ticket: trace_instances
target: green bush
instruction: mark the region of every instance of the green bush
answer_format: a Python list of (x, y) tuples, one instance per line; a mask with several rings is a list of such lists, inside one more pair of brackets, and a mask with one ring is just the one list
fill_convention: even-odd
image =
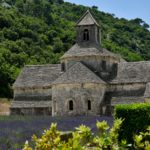
[(150, 126), (149, 126), (146, 131), (145, 133), (141, 132), (140, 133), (139, 135), (135, 135), (134, 138), (134, 148), (138, 150), (150, 150)]
[(147, 103), (143, 104), (139, 104), (121, 105), (117, 105), (115, 108), (115, 118), (120, 118), (124, 119), (124, 121), (121, 127), (120, 134), (119, 132), (120, 138), (121, 139), (125, 139), (129, 142), (133, 142), (133, 135), (138, 134), (141, 132), (145, 131), (146, 129), (150, 124), (150, 103)]

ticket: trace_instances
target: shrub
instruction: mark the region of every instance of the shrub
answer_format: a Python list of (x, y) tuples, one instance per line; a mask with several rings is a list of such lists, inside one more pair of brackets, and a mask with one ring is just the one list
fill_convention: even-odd
[(74, 150), (123, 150), (128, 150), (132, 147), (132, 150), (149, 150), (150, 148), (150, 126), (148, 127), (147, 132), (143, 133), (138, 134), (140, 135), (135, 135), (134, 139), (134, 143), (133, 146), (130, 144), (126, 144), (128, 143), (124, 140), (120, 141), (119, 143), (118, 136), (118, 132), (122, 123), (122, 119), (116, 119), (113, 126), (108, 132), (109, 127), (106, 121), (98, 122), (98, 120), (96, 124), (98, 131), (97, 136), (92, 133), (90, 128), (84, 125), (79, 126), (81, 127), (76, 128), (76, 131), (72, 132), (72, 136), (67, 140), (65, 141), (61, 139), (61, 132), (57, 130), (57, 124), (52, 124), (49, 130), (45, 130), (41, 138), (37, 138), (37, 136), (33, 136), (34, 145), (34, 149), (29, 145), (28, 140), (25, 144), (23, 150)]
[(147, 129), (147, 130), (144, 134), (142, 131), (139, 135), (135, 135), (134, 138), (134, 145), (135, 149), (140, 150), (144, 149), (145, 150), (150, 150), (150, 125)]
[(122, 139), (122, 138), (127, 140), (128, 142), (132, 142), (133, 144), (133, 135), (138, 134), (140, 134), (138, 133), (146, 130), (146, 129), (150, 124), (150, 103), (146, 103), (144, 104), (139, 104), (121, 105), (117, 105), (115, 108), (115, 118), (120, 118), (124, 119), (124, 121), (121, 127), (121, 129), (119, 133), (119, 138)]
[[(126, 147), (126, 141), (118, 142), (118, 133), (121, 123), (122, 125), (122, 121), (121, 119), (117, 119), (114, 123), (114, 126), (108, 131), (109, 127), (106, 121), (100, 122), (97, 121), (96, 125), (98, 130), (98, 132), (96, 136), (92, 133), (90, 128), (84, 125), (79, 126), (81, 127), (76, 128), (76, 131), (72, 132), (72, 137), (67, 140), (69, 141), (65, 141), (61, 140), (61, 132), (57, 130), (57, 126), (56, 124), (52, 124), (49, 130), (44, 131), (44, 132), (41, 138), (37, 138), (34, 134), (33, 139), (35, 145), (34, 149), (39, 150), (47, 150), (51, 149), (56, 150), (85, 150), (93, 148), (99, 150), (107, 149), (108, 150), (118, 150), (124, 147)], [(23, 150), (31, 150), (33, 149), (29, 146), (28, 142), (26, 142)]]

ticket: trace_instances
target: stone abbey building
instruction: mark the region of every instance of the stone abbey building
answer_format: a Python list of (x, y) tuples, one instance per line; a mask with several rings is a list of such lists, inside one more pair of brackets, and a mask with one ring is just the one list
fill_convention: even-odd
[(77, 33), (77, 37), (76, 44), (61, 57), (61, 64), (33, 65), (25, 66), (13, 86), (14, 90), (14, 100), (11, 106), (11, 114), (34, 115), (68, 116), (75, 115), (111, 115), (112, 107), (117, 104), (121, 104), (143, 102), (149, 101), (150, 95), (150, 61), (134, 62), (127, 62), (117, 55), (101, 47), (101, 28), (89, 11), (87, 11), (77, 23), (76, 27)]

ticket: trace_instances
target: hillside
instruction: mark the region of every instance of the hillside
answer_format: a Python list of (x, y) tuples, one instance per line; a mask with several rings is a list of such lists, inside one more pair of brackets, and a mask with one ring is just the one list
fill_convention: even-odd
[[(72, 46), (75, 42), (76, 35), (75, 28), (75, 23), (88, 8), (84, 6), (63, 2), (63, 0), (0, 0), (0, 97), (12, 97), (12, 91), (11, 87), (13, 83), (20, 71), (23, 66), (27, 64), (35, 64), (58, 63), (59, 61), (59, 57)], [(99, 11), (96, 6), (92, 6), (91, 11), (102, 28), (102, 40), (103, 46), (111, 51), (119, 54), (125, 59), (129, 61), (150, 60), (150, 31), (148, 30), (149, 26), (142, 20), (138, 18), (133, 20), (119, 19), (113, 15)]]

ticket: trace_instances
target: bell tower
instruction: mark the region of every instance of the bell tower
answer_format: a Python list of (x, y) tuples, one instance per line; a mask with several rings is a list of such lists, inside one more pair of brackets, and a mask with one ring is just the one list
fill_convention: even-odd
[(86, 12), (77, 23), (77, 27), (76, 25), (77, 31), (77, 43), (81, 43), (86, 42), (99, 44), (100, 46), (101, 42), (101, 30), (99, 25), (96, 21), (88, 9)]

